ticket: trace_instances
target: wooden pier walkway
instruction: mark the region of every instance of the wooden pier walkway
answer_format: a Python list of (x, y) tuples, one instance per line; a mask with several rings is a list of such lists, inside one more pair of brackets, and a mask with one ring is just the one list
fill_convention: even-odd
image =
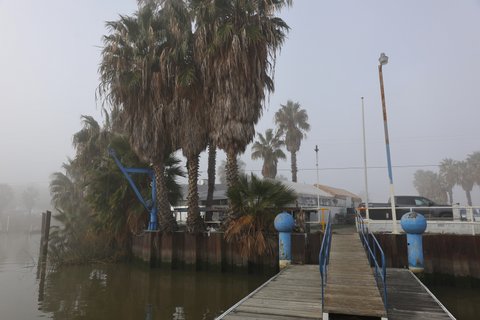
[(327, 285), (325, 291), (324, 314), (336, 314), (383, 318), (388, 317), (380, 293), (366, 254), (358, 234), (354, 228), (348, 228), (346, 229), (334, 230), (332, 237), (330, 257), (327, 275)]
[(228, 310), (216, 319), (227, 319), (231, 320), (250, 319), (266, 319), (279, 320), (294, 319), (298, 320), (315, 319), (321, 319), (321, 282), (318, 265), (292, 265), (282, 271), (248, 296)]
[(387, 281), (388, 309), (384, 310), (384, 305), (365, 252), (358, 235), (350, 229), (334, 230), (332, 238), (328, 278), (325, 294), (325, 301), (324, 312), (321, 307), (321, 280), (318, 265), (292, 265), (283, 270), (217, 318), (218, 319), (240, 320), (259, 319), (283, 320), (332, 319), (342, 318), (345, 314), (347, 319), (376, 318), (382, 318), (392, 320), (402, 320), (406, 319), (417, 320), (423, 319), (440, 320), (455, 319), (448, 311), (408, 269), (387, 269)]

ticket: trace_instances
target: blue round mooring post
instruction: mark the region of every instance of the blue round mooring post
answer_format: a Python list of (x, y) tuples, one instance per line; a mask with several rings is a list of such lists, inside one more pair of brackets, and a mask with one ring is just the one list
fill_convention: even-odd
[(402, 216), (401, 221), (401, 225), (403, 229), (407, 235), (408, 259), (409, 263), (409, 269), (413, 272), (424, 272), (424, 259), (423, 254), (422, 235), (426, 229), (427, 225), (426, 220), (423, 215), (415, 212), (408, 212)]
[(294, 227), (295, 223), (292, 215), (286, 212), (282, 212), (275, 217), (274, 224), (275, 228), (279, 233), (279, 262), (280, 268), (283, 268), (290, 264), (291, 260), (291, 233)]

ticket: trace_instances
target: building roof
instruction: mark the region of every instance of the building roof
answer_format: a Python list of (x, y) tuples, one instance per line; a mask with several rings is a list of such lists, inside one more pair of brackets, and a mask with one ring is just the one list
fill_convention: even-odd
[(329, 186), (319, 184), (315, 184), (314, 186), (320, 189), (333, 196), (341, 198), (351, 197), (353, 199), (361, 200), (361, 197), (344, 189), (331, 187)]
[(287, 187), (291, 189), (298, 195), (312, 195), (316, 196), (319, 195), (322, 197), (332, 197), (332, 195), (328, 193), (321, 189), (316, 188), (314, 185), (305, 184), (282, 180), (275, 180), (280, 182)]

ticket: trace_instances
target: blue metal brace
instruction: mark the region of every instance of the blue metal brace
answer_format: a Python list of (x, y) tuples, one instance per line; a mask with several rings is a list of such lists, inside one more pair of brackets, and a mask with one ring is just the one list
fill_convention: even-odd
[[(157, 209), (156, 200), (156, 184), (154, 171), (150, 169), (140, 168), (125, 168), (117, 157), (114, 149), (110, 148), (108, 150), (109, 155), (113, 158), (115, 162), (129, 183), (136, 195), (138, 199), (145, 208), (150, 214), (150, 219), (148, 227), (148, 231), (153, 231), (158, 229)], [(135, 183), (132, 179), (130, 175), (134, 173), (143, 174), (147, 174), (151, 180), (151, 185), (152, 189), (151, 196), (151, 200), (146, 201), (140, 192)]]

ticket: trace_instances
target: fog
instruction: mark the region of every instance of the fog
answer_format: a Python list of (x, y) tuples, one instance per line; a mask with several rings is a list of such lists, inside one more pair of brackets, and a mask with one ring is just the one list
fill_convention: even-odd
[[(440, 0), (418, 1), (313, 1), (297, 0), (292, 7), (283, 11), (281, 15), (292, 29), (278, 57), (275, 74), (275, 90), (266, 103), (264, 114), (257, 127), (258, 133), (274, 127), (273, 114), (289, 99), (299, 102), (308, 112), (311, 129), (298, 154), (299, 182), (316, 183), (314, 145), (319, 147), (319, 169), (320, 183), (349, 190), (364, 196), (361, 96), (365, 97), (365, 117), (369, 182), (370, 200), (386, 201), (388, 194), (388, 180), (378, 74), (378, 56), (384, 51), (390, 59), (383, 69), (395, 189), (397, 194), (417, 194), (412, 182), (414, 172), (419, 169), (437, 171), (439, 162), (446, 157), (463, 161), (471, 152), (480, 151), (478, 128), (480, 95), (478, 88), (480, 81), (480, 2), (472, 0), (458, 1)], [(0, 182), (20, 187), (30, 185), (45, 188), (52, 172), (60, 170), (62, 162), (73, 155), (72, 134), (80, 129), (80, 114), (89, 114), (101, 119), (100, 109), (95, 99), (102, 37), (106, 32), (105, 21), (115, 19), (121, 14), (132, 14), (136, 8), (136, 0), (73, 1), (57, 0), (20, 0), (12, 1), (0, 0)], [(246, 171), (260, 174), (262, 162), (250, 160), (251, 146), (241, 158), (246, 162)], [(289, 160), (279, 162), (279, 174), (291, 178)], [(454, 191), (454, 201), (466, 204), (464, 193), (458, 186)], [(206, 178), (206, 156), (201, 157), (201, 178)], [(479, 188), (475, 186), (473, 192), (473, 204), (480, 204)], [(226, 157), (220, 152), (217, 163)]]

